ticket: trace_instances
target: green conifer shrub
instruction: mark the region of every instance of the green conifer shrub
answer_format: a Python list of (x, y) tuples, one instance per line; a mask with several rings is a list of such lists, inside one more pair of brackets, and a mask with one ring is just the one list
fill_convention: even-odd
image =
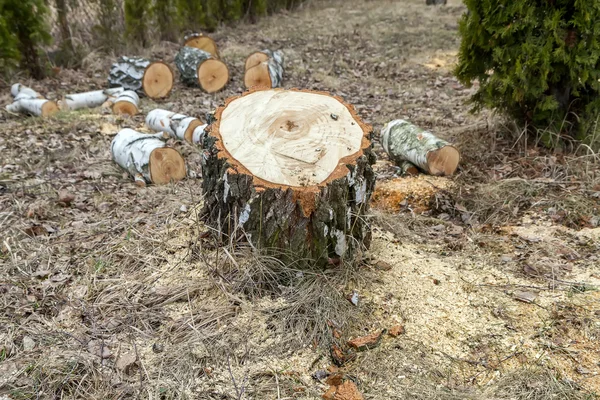
[(46, 20), (47, 10), (43, 0), (0, 0), (0, 65), (4, 68), (1, 73), (11, 72), (18, 62), (21, 68), (28, 71), (34, 79), (42, 79), (45, 74), (45, 69), (40, 57), (41, 46), (50, 42), (51, 38)]
[(456, 75), (464, 84), (470, 85), (477, 79), (480, 85), (472, 99), (476, 110), (486, 107), (510, 116), (519, 124), (544, 133), (542, 139), (546, 145), (556, 145), (554, 138), (558, 135), (590, 141), (597, 137), (600, 109), (600, 0), (464, 0), (468, 10), (460, 22), (460, 33), (462, 38)]

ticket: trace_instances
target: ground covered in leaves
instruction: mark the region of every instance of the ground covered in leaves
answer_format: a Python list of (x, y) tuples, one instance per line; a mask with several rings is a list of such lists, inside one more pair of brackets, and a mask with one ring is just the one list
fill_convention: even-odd
[[(460, 85), (450, 72), (458, 49), (457, 22), (464, 9), (456, 0), (443, 7), (426, 7), (423, 1), (311, 1), (302, 9), (234, 27), (223, 27), (214, 34), (233, 77), (226, 90), (213, 96), (178, 84), (170, 98), (159, 104), (142, 99), (142, 113), (160, 107), (202, 116), (242, 89), (242, 68), (246, 54), (262, 48), (282, 49), (286, 55), (285, 86), (325, 90), (344, 97), (375, 130), (378, 184), (373, 203), (374, 242), (361, 262), (320, 271), (298, 269), (239, 246), (215, 243), (198, 215), (202, 202), (199, 148), (172, 142), (185, 157), (191, 177), (177, 184), (139, 188), (110, 160), (109, 143), (119, 127), (143, 129), (143, 115), (125, 119), (95, 110), (60, 114), (49, 120), (0, 115), (0, 398), (317, 399), (333, 386), (360, 390), (365, 399), (587, 399), (600, 392), (600, 298), (599, 157), (591, 151), (546, 152), (497, 118), (487, 114), (472, 115), (466, 102), (473, 90)], [(399, 178), (380, 147), (377, 133), (385, 122), (403, 117), (456, 143), (464, 156), (458, 173), (450, 179), (427, 177)], [(63, 70), (42, 82), (22, 81), (49, 97), (103, 87), (111, 59), (91, 52), (80, 71)], [(179, 45), (163, 42), (142, 53), (172, 62)], [(376, 333), (372, 348), (357, 352), (347, 340)], [(1, 104), (11, 101), (7, 85), (0, 93)]]

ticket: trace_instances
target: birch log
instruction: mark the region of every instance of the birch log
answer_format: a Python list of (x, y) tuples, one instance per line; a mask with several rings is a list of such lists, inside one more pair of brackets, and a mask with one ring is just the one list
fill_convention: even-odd
[(244, 81), (246, 88), (257, 86), (261, 86), (271, 88), (279, 87), (281, 86), (284, 69), (283, 70), (284, 54), (280, 51), (272, 51), (267, 49), (262, 51), (254, 53), (247, 57), (245, 64), (245, 70)]
[(6, 106), (6, 110), (13, 113), (19, 113), (45, 117), (53, 114), (58, 111), (58, 107), (56, 103), (46, 99), (40, 94), (34, 90), (19, 83), (11, 85), (11, 94), (13, 95), (14, 99), (13, 103)]
[(212, 93), (221, 90), (227, 83), (229, 79), (229, 71), (226, 65), (221, 61), (212, 57), (210, 53), (193, 47), (183, 46), (175, 57), (175, 63), (180, 73), (181, 77), (183, 83), (190, 86), (199, 86), (209, 93)]
[(196, 48), (204, 51), (209, 53), (213, 58), (219, 58), (219, 55), (216, 43), (212, 38), (208, 36), (201, 33), (192, 33), (185, 36), (184, 41), (184, 46)]
[(111, 67), (108, 80), (110, 87), (122, 87), (127, 90), (133, 90), (140, 94), (144, 94), (152, 99), (168, 97), (173, 87), (173, 73), (170, 67), (166, 63), (159, 61), (152, 62), (148, 59), (139, 57), (120, 57)]
[(207, 125), (202, 123), (198, 118), (176, 113), (162, 109), (155, 109), (148, 113), (145, 120), (147, 126), (151, 129), (158, 132), (163, 132), (167, 134), (171, 137), (180, 140), (184, 140), (194, 144), (200, 144), (203, 139), (205, 129)]
[(205, 137), (202, 170), (205, 201), (204, 214), (211, 225), (224, 236), (232, 240), (244, 238), (257, 248), (274, 251), (286, 258), (313, 260), (319, 265), (339, 262), (341, 258), (352, 259), (360, 249), (369, 246), (371, 232), (367, 217), (369, 200), (375, 184), (375, 175), (372, 169), (375, 157), (371, 149), (371, 128), (361, 121), (352, 107), (337, 97), (321, 92), (275, 89), (256, 89), (229, 100), (215, 112), (215, 119)]
[(139, 112), (138, 107), (139, 102), (139, 98), (135, 91), (128, 90), (120, 93), (115, 99), (112, 105), (112, 110), (114, 114), (121, 115), (129, 115), (131, 116), (135, 115)]
[(76, 110), (84, 108), (93, 108), (101, 106), (105, 102), (110, 99), (114, 100), (115, 97), (122, 93), (125, 89), (121, 87), (92, 91), (65, 95), (63, 100), (58, 101), (59, 108), (63, 110)]
[(162, 139), (162, 133), (154, 134), (149, 134), (141, 133), (131, 129), (126, 128), (121, 130), (114, 138), (111, 145), (111, 151), (113, 159), (119, 166), (127, 171), (134, 179), (139, 184), (151, 183), (158, 184), (168, 183), (172, 181), (178, 181), (184, 178), (186, 174), (185, 162), (183, 158), (177, 150), (167, 147), (165, 143)]
[(404, 120), (398, 119), (390, 122), (382, 129), (381, 136), (383, 147), (393, 161), (398, 164), (408, 161), (427, 173), (434, 175), (452, 175), (457, 168), (460, 160), (460, 155), (457, 149), (449, 143), (418, 127)]

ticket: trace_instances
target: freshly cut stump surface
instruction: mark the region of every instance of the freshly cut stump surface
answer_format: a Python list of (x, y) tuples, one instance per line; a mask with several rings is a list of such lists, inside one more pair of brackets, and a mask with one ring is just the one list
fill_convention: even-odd
[(173, 72), (167, 64), (163, 62), (153, 62), (146, 67), (142, 80), (142, 89), (147, 96), (153, 99), (167, 97), (170, 93), (173, 87), (174, 77)]
[(215, 121), (204, 141), (203, 174), (203, 187), (206, 199), (204, 212), (211, 224), (220, 228), (224, 236), (244, 235), (255, 247), (280, 250), (297, 258), (307, 258), (315, 260), (321, 265), (352, 257), (358, 249), (369, 246), (370, 230), (366, 216), (369, 199), (375, 185), (375, 176), (371, 167), (375, 161), (370, 142), (372, 129), (360, 120), (352, 107), (341, 99), (322, 92), (274, 89), (258, 89), (230, 99), (215, 114)]
[(296, 186), (305, 186), (318, 185), (327, 179), (338, 166), (341, 159), (358, 151), (361, 146), (364, 132), (354, 119), (347, 107), (333, 97), (309, 92), (265, 90), (244, 96), (229, 104), (221, 115), (219, 130), (225, 149), (255, 176), (273, 184)]

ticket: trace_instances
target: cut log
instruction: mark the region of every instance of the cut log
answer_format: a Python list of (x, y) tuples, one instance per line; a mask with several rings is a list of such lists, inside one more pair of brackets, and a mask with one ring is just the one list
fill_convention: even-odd
[(52, 115), (58, 111), (58, 107), (56, 103), (46, 99), (40, 94), (34, 90), (19, 83), (11, 85), (11, 93), (14, 98), (14, 102), (5, 107), (8, 112), (16, 113), (20, 113), (44, 117)]
[(147, 59), (139, 57), (121, 57), (111, 67), (108, 80), (110, 87), (122, 87), (127, 90), (133, 90), (140, 94), (144, 94), (149, 97), (154, 99), (167, 97), (173, 88), (173, 73), (170, 67), (166, 63), (159, 61), (152, 62)]
[(207, 125), (202, 123), (198, 118), (172, 112), (162, 109), (155, 109), (148, 113), (145, 120), (147, 126), (154, 131), (167, 133), (171, 137), (180, 140), (185, 140), (194, 144), (200, 144), (204, 137), (204, 132)]
[(34, 98), (32, 99), (23, 99), (16, 101), (11, 104), (6, 106), (6, 110), (10, 112), (27, 114), (36, 116), (40, 116), (44, 117), (49, 116), (59, 111), (58, 107), (55, 102), (45, 99), (38, 99)]
[(361, 121), (352, 107), (339, 98), (322, 92), (274, 89), (257, 89), (232, 98), (216, 111), (214, 121), (204, 140), (203, 173), (204, 213), (209, 223), (232, 240), (242, 235), (257, 248), (280, 250), (299, 259), (313, 259), (320, 265), (352, 258), (359, 249), (369, 246), (371, 231), (366, 217), (370, 197), (375, 185), (375, 175), (371, 167), (375, 160), (370, 141), (372, 129)]
[(253, 53), (246, 59), (244, 81), (246, 88), (258, 86), (273, 88), (281, 86), (283, 74), (283, 66), (284, 56), (281, 51), (262, 50), (264, 51)]
[(19, 83), (16, 83), (11, 86), (11, 93), (14, 98), (14, 102), (22, 99), (44, 99), (44, 96), (34, 90)]
[(135, 179), (136, 183), (147, 183), (162, 184), (180, 180), (184, 178), (186, 174), (186, 169), (184, 160), (178, 151), (172, 148), (166, 147), (166, 143), (162, 140), (162, 133), (154, 134), (149, 134), (141, 133), (127, 128), (121, 130), (114, 138), (111, 145), (111, 151), (113, 159), (118, 165), (124, 169)]
[(70, 94), (66, 95), (62, 101), (61, 99), (58, 103), (59, 108), (63, 110), (76, 110), (84, 108), (94, 108), (102, 105), (106, 100), (113, 99), (124, 91), (125, 89), (121, 87), (116, 88), (92, 91), (82, 93)]
[(175, 63), (181, 75), (182, 82), (190, 86), (194, 86), (198, 85), (208, 93), (212, 93), (221, 90), (227, 83), (229, 79), (229, 71), (227, 66), (221, 61), (212, 57), (210, 53), (193, 47), (183, 46), (175, 57)]
[(460, 155), (457, 149), (447, 142), (422, 129), (403, 120), (399, 119), (390, 122), (382, 129), (381, 136), (383, 147), (393, 161), (399, 164), (405, 161), (408, 161), (427, 173), (433, 175), (450, 175), (454, 173), (458, 166), (460, 159)]
[(219, 58), (219, 55), (216, 43), (212, 38), (203, 34), (199, 33), (192, 33), (185, 36), (184, 41), (184, 46), (196, 48), (204, 51), (209, 53), (213, 58)]
[(138, 106), (139, 102), (139, 98), (135, 91), (128, 90), (120, 93), (114, 100), (112, 106), (112, 110), (114, 114), (121, 115), (128, 115), (132, 116), (137, 114), (139, 111)]

